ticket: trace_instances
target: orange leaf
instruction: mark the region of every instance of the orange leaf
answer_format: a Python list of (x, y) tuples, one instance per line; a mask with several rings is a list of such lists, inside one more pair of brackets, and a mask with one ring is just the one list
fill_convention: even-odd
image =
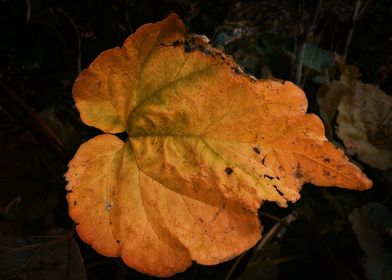
[(336, 148), (325, 139), (323, 125), (316, 115), (306, 114), (307, 102), (303, 91), (290, 82), (269, 80), (259, 81), (242, 74), (232, 59), (207, 44), (204, 37), (187, 34), (184, 24), (173, 14), (161, 22), (144, 25), (126, 40), (123, 47), (105, 51), (79, 76), (74, 85), (73, 94), (83, 122), (109, 133), (127, 131), (128, 139), (125, 143), (115, 136), (107, 134), (95, 137), (81, 146), (71, 162), (66, 176), (70, 217), (78, 224), (76, 228), (81, 238), (105, 256), (121, 256), (130, 267), (151, 275), (168, 276), (185, 270), (194, 260), (202, 264), (216, 264), (233, 258), (254, 245), (260, 238), (261, 226), (258, 219), (257, 210), (264, 201), (273, 201), (284, 207), (289, 202), (297, 202), (302, 184), (308, 182), (322, 186), (338, 186), (351, 189), (363, 190), (371, 187), (371, 181)]

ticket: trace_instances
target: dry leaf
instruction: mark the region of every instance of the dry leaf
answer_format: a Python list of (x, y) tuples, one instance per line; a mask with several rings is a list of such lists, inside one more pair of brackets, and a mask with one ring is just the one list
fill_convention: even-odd
[[(337, 134), (344, 144), (348, 152), (353, 155), (357, 155), (360, 160), (374, 167), (384, 170), (392, 168), (392, 144), (390, 140), (392, 136), (392, 97), (383, 92), (378, 86), (371, 84), (367, 84), (355, 79), (350, 83), (350, 87), (344, 86), (347, 90), (342, 98), (338, 108), (339, 113), (337, 119)], [(338, 83), (342, 84), (347, 77), (343, 72), (341, 79)]]
[(56, 238), (48, 236), (44, 237), (33, 237), (10, 236), (0, 238), (0, 279), (33, 279), (79, 280), (83, 280), (87, 279), (83, 262), (77, 242), (71, 237), (67, 236)]
[(354, 209), (349, 215), (349, 219), (352, 223), (352, 227), (358, 241), (359, 245), (366, 254), (362, 261), (362, 266), (366, 275), (367, 279), (372, 280), (392, 279), (392, 250), (390, 246), (390, 242), (392, 227), (392, 215), (386, 207), (382, 204), (372, 202), (359, 208)]
[(316, 115), (306, 114), (307, 101), (301, 89), (291, 83), (271, 80), (257, 81), (243, 74), (231, 59), (208, 45), (204, 37), (187, 35), (185, 25), (173, 14), (161, 22), (144, 25), (126, 40), (123, 47), (105, 51), (79, 76), (74, 85), (73, 94), (83, 122), (109, 133), (128, 132), (128, 140), (124, 142), (114, 135), (104, 134), (96, 137), (80, 146), (66, 173), (70, 217), (77, 223), (77, 230), (81, 238), (99, 252), (107, 256), (121, 256), (130, 267), (150, 275), (168, 276), (185, 270), (193, 260), (206, 265), (216, 264), (233, 258), (254, 245), (259, 240), (261, 229), (257, 211), (263, 201), (273, 201), (282, 206), (299, 199), (301, 184), (308, 182), (323, 186), (339, 186), (363, 191), (371, 186), (371, 181), (336, 148), (326, 140), (322, 123)]
[(326, 132), (329, 138), (332, 138), (333, 130), (332, 126), (340, 103), (344, 95), (354, 95), (355, 87), (357, 80), (360, 76), (359, 69), (353, 65), (349, 65), (345, 64), (343, 57), (342, 57), (335, 53), (335, 60), (339, 69), (341, 76), (339, 81), (335, 80), (329, 81), (330, 79), (329, 74), (326, 78), (327, 82), (321, 86), (317, 93), (317, 100), (319, 107), (319, 112), (320, 116), (323, 120), (326, 128)]

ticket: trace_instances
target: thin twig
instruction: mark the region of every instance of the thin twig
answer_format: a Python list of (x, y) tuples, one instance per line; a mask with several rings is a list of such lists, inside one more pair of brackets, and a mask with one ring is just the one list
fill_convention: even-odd
[(230, 280), (233, 274), (237, 267), (241, 262), (244, 257), (248, 252), (250, 250), (247, 250), (244, 252), (239, 256), (231, 267), (228, 273), (225, 278), (225, 280)]
[(74, 30), (75, 38), (76, 36), (77, 46), (77, 72), (80, 73), (81, 71), (82, 66), (81, 65), (81, 40), (78, 27), (72, 17), (65, 11), (61, 8), (57, 8), (56, 11), (64, 16), (72, 26)]
[(267, 213), (263, 212), (262, 215), (263, 216), (267, 218), (275, 221), (281, 224), (285, 227), (291, 230), (297, 234), (298, 235), (300, 235), (296, 229), (290, 224), (291, 222), (292, 221), (287, 222), (285, 218), (280, 218), (274, 215)]
[[(275, 217), (278, 221), (262, 238), (259, 242), (255, 248), (256, 251), (261, 251), (265, 246), (267, 244), (277, 235), (278, 235), (281, 229), (282, 229), (283, 223), (288, 224), (294, 221), (295, 220), (297, 215), (296, 212), (293, 212), (281, 219)], [(247, 250), (239, 256), (231, 267), (228, 273), (225, 278), (225, 280), (229, 280), (232, 276), (236, 269), (243, 259), (249, 250)], [(268, 216), (272, 217), (272, 214)]]
[(282, 224), (278, 222), (266, 233), (257, 245), (255, 249), (257, 250), (255, 251), (261, 251), (264, 247), (267, 244), (277, 235), (280, 230), (282, 226)]
[(299, 86), (301, 86), (302, 71), (303, 67), (305, 50), (306, 40), (302, 38), (300, 38), (300, 40), (296, 55), (295, 77), (295, 83)]
[(348, 53), (351, 43), (353, 37), (354, 31), (357, 25), (357, 24), (364, 13), (366, 9), (369, 5), (371, 1), (372, 0), (357, 0), (354, 10), (352, 22), (352, 25), (349, 31), (346, 42), (344, 50), (343, 59), (343, 61), (346, 61)]
[(46, 14), (58, 16), (56, 15), (61, 13), (72, 26), (75, 35), (76, 41), (77, 61), (77, 73), (80, 73), (82, 65), (81, 60), (82, 60), (81, 56), (81, 52), (82, 42), (79, 30), (79, 28), (74, 20), (65, 10), (60, 7), (56, 7), (58, 8), (49, 8), (34, 14), (33, 16), (41, 16)]
[(294, 81), (298, 86), (303, 87), (306, 79), (302, 79), (302, 75), (304, 63), (305, 49), (307, 43), (315, 31), (319, 24), (323, 9), (322, 10), (323, 2), (322, 0), (318, 1), (316, 10), (312, 19), (312, 22), (308, 29), (305, 25), (305, 10), (304, 1), (302, 0), (299, 5), (299, 16), (300, 20), (298, 24), (297, 49), (295, 59), (295, 70)]
[(63, 162), (67, 162), (69, 159), (69, 152), (65, 146), (52, 131), (45, 122), (43, 122), (31, 108), (8, 86), (4, 82), (0, 81), (0, 105), (11, 114), (15, 117), (29, 129), (36, 137), (59, 157)]
[(31, 15), (31, 2), (30, 0), (26, 0), (26, 12), (25, 23), (28, 23), (30, 21)]
[(298, 85), (300, 86), (301, 82), (302, 71), (303, 65), (305, 46), (306, 42), (305, 25), (304, 4), (304, 0), (300, 0), (298, 8), (299, 8), (298, 14), (299, 13), (298, 31), (297, 42), (297, 49), (295, 59), (295, 69), (294, 82)]
[(300, 20), (298, 24), (298, 32), (297, 41), (298, 39), (297, 51), (295, 57), (295, 68), (294, 81), (298, 86), (303, 87), (305, 80), (302, 80), (302, 71), (304, 64), (305, 54), (305, 50), (306, 44), (311, 37), (315, 31), (320, 21), (322, 10), (323, 0), (318, 0), (317, 7), (313, 17), (311, 25), (307, 29), (305, 26), (305, 5), (304, 1), (300, 1), (298, 6), (299, 10), (299, 16)]
[(270, 261), (272, 264), (277, 265), (289, 262), (296, 259), (300, 257), (300, 255), (298, 254), (294, 254), (296, 255), (291, 255), (279, 258), (274, 259)]

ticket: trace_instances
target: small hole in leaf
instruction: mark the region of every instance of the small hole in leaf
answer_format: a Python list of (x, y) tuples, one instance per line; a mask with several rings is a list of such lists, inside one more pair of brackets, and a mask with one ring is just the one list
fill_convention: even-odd
[(280, 191), (276, 185), (273, 185), (273, 186), (276, 190), (281, 196), (284, 196), (284, 194)]
[(228, 166), (225, 170), (225, 171), (227, 175), (231, 175), (233, 173), (233, 169), (229, 167)]
[(172, 43), (173, 48), (174, 47), (176, 47), (180, 45), (182, 43), (178, 40)]
[(194, 46), (193, 46), (188, 42), (186, 41), (184, 45), (184, 50), (186, 53), (193, 52), (195, 50)]
[(126, 141), (128, 138), (128, 133), (126, 132), (122, 132), (120, 133), (114, 134), (123, 141)]
[(105, 204), (105, 210), (108, 211), (111, 209), (112, 203), (109, 201), (108, 200)]
[(260, 149), (257, 147), (253, 147), (253, 151), (258, 154), (260, 154)]

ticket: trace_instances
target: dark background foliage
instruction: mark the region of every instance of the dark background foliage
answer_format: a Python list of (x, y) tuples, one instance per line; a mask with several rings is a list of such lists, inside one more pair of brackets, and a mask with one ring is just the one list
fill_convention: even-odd
[[(333, 58), (335, 53), (340, 54), (345, 62), (359, 67), (364, 82), (377, 84), (388, 94), (392, 94), (392, 3), (388, 0), (370, 1), (360, 0), (302, 1), (286, 0), (270, 1), (146, 0), (142, 1), (132, 0), (0, 0), (0, 279), (152, 279), (126, 267), (120, 259), (103, 257), (79, 240), (67, 212), (64, 172), (68, 161), (76, 151), (79, 145), (100, 132), (81, 123), (72, 98), (72, 85), (79, 72), (88, 66), (99, 53), (106, 49), (118, 46), (143, 23), (160, 21), (171, 12), (177, 12), (192, 32), (207, 35), (215, 46), (223, 48), (236, 59), (246, 72), (260, 78), (273, 77), (294, 81), (304, 89), (309, 100), (309, 111), (318, 114), (317, 92), (322, 84), (326, 82), (325, 73), (330, 73), (329, 78), (338, 78), (338, 72)], [(374, 187), (364, 193), (332, 188), (316, 188), (311, 185), (305, 185), (298, 203), (283, 210), (272, 204), (263, 204), (260, 214), (265, 233), (271, 233), (272, 238), (260, 249), (251, 250), (239, 258), (220, 265), (207, 267), (196, 264), (171, 279), (224, 279), (230, 274), (230, 279), (363, 279), (368, 275), (362, 265), (365, 254), (353, 230), (349, 217), (353, 210), (373, 202), (390, 210), (392, 205), (392, 170), (379, 170), (356, 160), (374, 182)], [(388, 257), (375, 260), (377, 269), (388, 261), (392, 240), (389, 232), (371, 232), (380, 235), (387, 249), (383, 251)], [(338, 145), (344, 147), (333, 131), (334, 119), (327, 135)], [(361, 211), (363, 228), (368, 229), (372, 227)], [(298, 215), (294, 222), (283, 218), (294, 212)], [(382, 220), (387, 213), (378, 211), (377, 217)], [(309, 60), (310, 49), (314, 55)]]

